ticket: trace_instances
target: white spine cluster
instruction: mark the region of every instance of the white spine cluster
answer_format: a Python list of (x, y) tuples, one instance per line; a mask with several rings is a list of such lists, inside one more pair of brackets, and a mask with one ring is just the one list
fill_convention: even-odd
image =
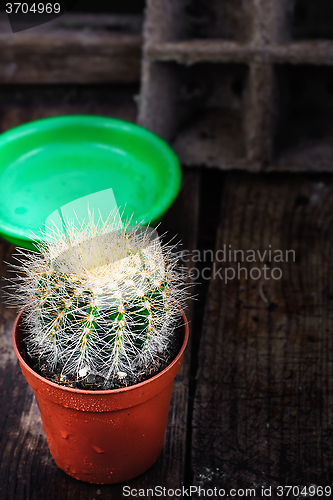
[(27, 343), (29, 355), (47, 362), (50, 367), (60, 366), (63, 374), (69, 374), (79, 379), (89, 374), (101, 375), (108, 382), (116, 376), (121, 379), (130, 374), (137, 374), (152, 362), (166, 349), (179, 317), (178, 303), (183, 305), (186, 293), (182, 277), (177, 270), (177, 262), (171, 247), (161, 245), (155, 233), (147, 228), (116, 227), (108, 222), (97, 228), (92, 219), (78, 229), (74, 224), (68, 224), (65, 232), (55, 232), (51, 240), (39, 245), (40, 254), (19, 249), (19, 265), (14, 267), (22, 273), (14, 283), (15, 302), (25, 307), (25, 320), (31, 332)]

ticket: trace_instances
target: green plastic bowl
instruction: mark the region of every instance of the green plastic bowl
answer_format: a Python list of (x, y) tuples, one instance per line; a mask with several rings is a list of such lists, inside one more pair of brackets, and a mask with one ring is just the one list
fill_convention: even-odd
[(43, 239), (42, 232), (46, 219), (59, 208), (79, 198), (104, 190), (112, 188), (116, 202), (125, 219), (133, 215), (132, 223), (155, 225), (174, 201), (179, 191), (181, 183), (181, 171), (178, 159), (168, 144), (151, 132), (137, 125), (120, 120), (106, 117), (82, 115), (71, 115), (38, 120), (14, 128), (0, 135), (0, 236), (14, 244), (25, 248), (34, 249), (33, 240)]

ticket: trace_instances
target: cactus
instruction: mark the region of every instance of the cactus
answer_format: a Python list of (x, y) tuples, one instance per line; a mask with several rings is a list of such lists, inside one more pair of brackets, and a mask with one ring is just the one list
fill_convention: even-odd
[(123, 227), (107, 221), (100, 227), (96, 226), (90, 216), (89, 221), (78, 229), (73, 223), (67, 223), (66, 231), (55, 231), (51, 239), (38, 244), (39, 253), (19, 249), (19, 265), (13, 267), (21, 272), (14, 285), (16, 302), (25, 307), (24, 319), (30, 333), (27, 339), (27, 350), (31, 358), (44, 362), (52, 370), (60, 367), (62, 376), (80, 380), (91, 374), (102, 377), (106, 386), (112, 386), (115, 379), (121, 380), (135, 376), (155, 361), (169, 347), (175, 327), (179, 319), (178, 302), (183, 306), (186, 293), (182, 277), (177, 270), (177, 261), (171, 246), (162, 246), (149, 228), (130, 228), (128, 224)]

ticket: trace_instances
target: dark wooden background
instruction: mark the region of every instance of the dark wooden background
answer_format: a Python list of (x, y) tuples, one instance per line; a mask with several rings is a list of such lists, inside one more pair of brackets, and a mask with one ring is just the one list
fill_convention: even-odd
[[(282, 279), (272, 280), (234, 279), (226, 283), (217, 276), (213, 279), (198, 279), (202, 283), (194, 288), (198, 298), (188, 308), (191, 337), (181, 370), (175, 382), (164, 449), (156, 464), (142, 476), (126, 483), (133, 488), (152, 488), (158, 485), (171, 489), (193, 485), (209, 488), (255, 488), (260, 499), (261, 486), (273, 486), (272, 498), (278, 498), (273, 488), (278, 485), (328, 486), (333, 484), (333, 351), (332, 320), (333, 280), (332, 258), (333, 190), (332, 177), (327, 175), (253, 175), (240, 172), (224, 173), (211, 169), (185, 169), (181, 194), (161, 224), (160, 231), (181, 239), (185, 250), (223, 249), (224, 243), (235, 249), (294, 249), (297, 260), (273, 265), (282, 268)], [(50, 456), (32, 391), (22, 376), (11, 346), (11, 331), (16, 312), (5, 305), (2, 296), (0, 307), (0, 500), (69, 500), (122, 499), (122, 485), (108, 486), (91, 485), (74, 480), (57, 468)], [(5, 130), (19, 123), (44, 116), (68, 113), (91, 113), (111, 115), (134, 121), (136, 114), (135, 96), (139, 90), (135, 84), (124, 85), (39, 87), (1, 86), (0, 91), (0, 131)], [(3, 240), (0, 244), (0, 275), (6, 277), (7, 268), (3, 261), (11, 261), (14, 248)], [(213, 268), (210, 261), (188, 265)], [(236, 267), (237, 263), (216, 263), (216, 267)], [(245, 263), (244, 267), (262, 267), (262, 263)]]

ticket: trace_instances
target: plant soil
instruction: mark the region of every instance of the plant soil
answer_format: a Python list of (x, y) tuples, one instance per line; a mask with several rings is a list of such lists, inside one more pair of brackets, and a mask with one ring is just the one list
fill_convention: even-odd
[(167, 349), (148, 365), (143, 366), (139, 374), (127, 374), (123, 377), (116, 376), (111, 381), (107, 381), (101, 376), (90, 374), (78, 380), (73, 375), (64, 375), (61, 373), (62, 369), (60, 365), (52, 371), (47, 362), (40, 359), (31, 358), (26, 352), (22, 353), (23, 358), (34, 371), (46, 379), (59, 385), (85, 390), (107, 390), (123, 388), (137, 384), (149, 379), (161, 372), (173, 361), (181, 349), (182, 341), (180, 334), (180, 328), (176, 328)]

